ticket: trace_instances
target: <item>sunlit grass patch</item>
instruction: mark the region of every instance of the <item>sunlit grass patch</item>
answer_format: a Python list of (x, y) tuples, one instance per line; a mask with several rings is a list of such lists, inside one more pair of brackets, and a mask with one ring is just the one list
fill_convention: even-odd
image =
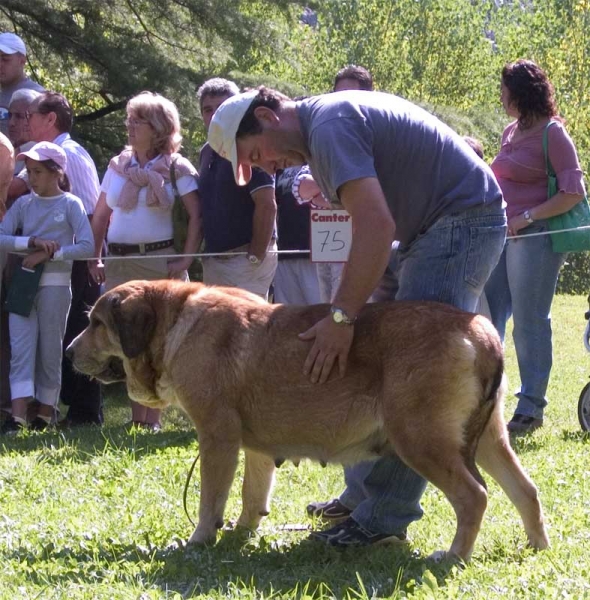
[[(518, 439), (514, 444), (520, 459), (539, 488), (553, 547), (539, 554), (528, 549), (519, 516), (499, 487), (488, 478), (489, 504), (471, 563), (463, 567), (430, 564), (425, 558), (432, 552), (449, 546), (456, 525), (453, 511), (442, 493), (430, 486), (423, 497), (424, 518), (409, 528), (409, 546), (340, 551), (307, 541), (309, 523), (304, 508), (311, 500), (328, 499), (340, 493), (343, 483), (341, 467), (302, 462), (298, 468), (287, 462), (278, 470), (271, 514), (252, 537), (232, 530), (221, 532), (216, 547), (188, 548), (184, 545), (193, 528), (184, 512), (182, 494), (187, 472), (199, 449), (191, 424), (177, 410), (165, 413), (163, 431), (156, 434), (124, 428), (130, 409), (120, 387), (107, 392), (106, 425), (102, 429), (87, 427), (65, 432), (26, 433), (0, 439), (0, 599), (157, 599), (204, 598), (275, 599), (464, 598), (484, 600), (514, 598), (590, 598), (590, 467), (590, 436), (581, 432), (576, 415), (577, 398), (590, 373), (590, 358), (581, 344), (586, 298), (557, 296), (554, 307), (555, 357), (545, 426), (530, 437)], [(241, 462), (227, 507), (226, 521), (236, 520), (240, 511)], [(197, 469), (188, 490), (187, 509), (196, 521), (200, 486)], [(511, 391), (519, 383), (511, 339), (507, 339), (507, 364)], [(509, 418), (516, 400), (510, 396), (505, 410)]]

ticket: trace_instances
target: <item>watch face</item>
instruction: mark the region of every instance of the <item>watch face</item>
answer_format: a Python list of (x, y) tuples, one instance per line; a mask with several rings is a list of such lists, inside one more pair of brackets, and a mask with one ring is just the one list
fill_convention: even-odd
[(344, 317), (341, 311), (340, 311), (337, 310), (332, 313), (333, 321), (336, 323), (342, 323), (344, 319)]

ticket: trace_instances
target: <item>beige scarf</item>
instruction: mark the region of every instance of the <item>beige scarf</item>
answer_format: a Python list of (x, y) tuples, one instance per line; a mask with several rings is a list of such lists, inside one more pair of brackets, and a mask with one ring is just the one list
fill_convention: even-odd
[(127, 149), (112, 159), (109, 164), (109, 168), (126, 179), (125, 183), (117, 201), (117, 206), (128, 212), (137, 206), (139, 193), (142, 187), (147, 187), (146, 206), (169, 209), (173, 203), (173, 198), (170, 198), (166, 192), (165, 185), (170, 182), (170, 166), (172, 159), (177, 158), (174, 167), (177, 180), (186, 175), (196, 176), (197, 172), (190, 162), (179, 154), (172, 154), (160, 155), (152, 164), (149, 170), (141, 167), (137, 163), (133, 164), (133, 150)]

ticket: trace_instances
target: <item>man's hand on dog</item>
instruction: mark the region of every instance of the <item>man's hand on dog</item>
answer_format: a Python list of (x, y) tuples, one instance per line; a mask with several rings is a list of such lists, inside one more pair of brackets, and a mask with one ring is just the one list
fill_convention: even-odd
[(304, 365), (304, 374), (310, 376), (310, 380), (314, 383), (322, 383), (326, 382), (334, 365), (338, 363), (339, 376), (343, 377), (345, 373), (347, 360), (354, 334), (354, 326), (337, 324), (328, 316), (317, 323), (304, 333), (299, 334), (299, 338), (303, 340), (314, 340), (314, 344), (309, 352)]

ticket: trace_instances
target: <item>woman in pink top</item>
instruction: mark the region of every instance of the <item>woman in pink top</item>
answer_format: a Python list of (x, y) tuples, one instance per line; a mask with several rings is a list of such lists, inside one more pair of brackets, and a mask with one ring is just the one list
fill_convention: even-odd
[[(520, 371), (521, 383), (516, 410), (507, 428), (514, 433), (525, 433), (542, 426), (544, 409), (547, 404), (546, 394), (552, 363), (552, 337), (550, 311), (560, 269), (566, 255), (552, 252), (550, 235), (526, 237), (530, 234), (547, 231), (547, 218), (567, 211), (584, 197), (585, 193), (582, 173), (574, 145), (557, 113), (553, 88), (546, 75), (534, 62), (519, 60), (503, 67), (501, 83), (501, 101), (507, 114), (517, 119), (507, 126), (503, 134), (501, 149), (491, 165), (507, 202), (508, 239), (502, 256), (484, 289), (492, 320), (503, 339), (508, 319), (512, 315), (514, 320), (513, 337)], [(548, 154), (557, 176), (559, 192), (547, 199), (547, 178), (543, 146), (543, 132), (551, 120), (557, 123), (548, 129)]]

